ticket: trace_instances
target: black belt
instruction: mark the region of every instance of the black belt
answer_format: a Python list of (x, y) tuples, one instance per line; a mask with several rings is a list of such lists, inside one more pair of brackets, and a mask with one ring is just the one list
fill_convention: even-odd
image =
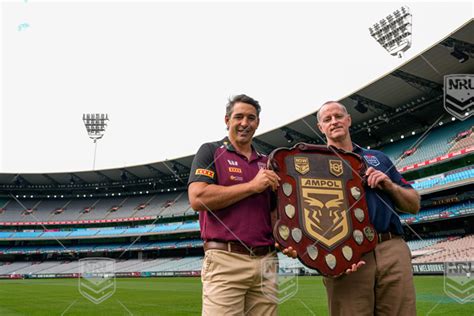
[(386, 241), (397, 238), (401, 238), (401, 235), (395, 234), (396, 233), (387, 232), (385, 233), (378, 233), (378, 242), (381, 243), (385, 241)]
[(210, 249), (214, 249), (223, 250), (230, 252), (249, 255), (252, 256), (263, 256), (276, 250), (274, 246), (266, 246), (248, 247), (243, 245), (239, 243), (231, 242), (204, 241), (204, 250), (206, 251)]

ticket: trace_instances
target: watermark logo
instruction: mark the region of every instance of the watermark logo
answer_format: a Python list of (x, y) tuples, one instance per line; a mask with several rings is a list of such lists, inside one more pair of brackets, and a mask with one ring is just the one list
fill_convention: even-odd
[(448, 113), (449, 113), (460, 120), (464, 120), (473, 115), (474, 101), (474, 74), (453, 74), (444, 76), (444, 107)]
[(281, 304), (295, 295), (298, 290), (298, 272), (299, 268), (294, 268), (288, 267), (282, 268), (279, 264), (278, 257), (266, 257), (262, 260), (261, 267), (262, 271), (261, 278), (262, 278), (261, 287), (262, 293), (268, 298), (277, 304)]
[(113, 295), (116, 289), (115, 274), (115, 260), (108, 258), (85, 258), (79, 260), (80, 275), (79, 280), (79, 292), (86, 298), (95, 304), (99, 304)]
[(469, 302), (474, 302), (474, 281), (473, 277), (474, 267), (474, 262), (445, 262), (444, 286), (444, 290), (447, 295), (454, 299), (461, 304)]

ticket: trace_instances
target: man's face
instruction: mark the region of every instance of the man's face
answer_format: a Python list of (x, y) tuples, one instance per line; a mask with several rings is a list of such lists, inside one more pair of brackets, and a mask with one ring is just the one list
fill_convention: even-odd
[(326, 135), (328, 141), (338, 142), (342, 141), (349, 136), (349, 128), (351, 125), (351, 117), (343, 110), (339, 104), (335, 103), (331, 103), (326, 105), (325, 105), (320, 113), (320, 120), (318, 124), (320, 131)]
[(235, 142), (240, 145), (244, 145), (250, 143), (255, 132), (259, 124), (259, 119), (255, 107), (246, 103), (238, 102), (234, 104), (232, 113), (230, 117), (228, 116), (225, 117), (225, 121), (229, 131), (229, 138)]

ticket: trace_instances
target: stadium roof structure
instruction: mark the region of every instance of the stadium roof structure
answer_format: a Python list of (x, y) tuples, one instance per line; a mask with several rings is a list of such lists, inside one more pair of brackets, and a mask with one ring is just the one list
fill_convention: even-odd
[[(351, 135), (354, 141), (363, 146), (379, 147), (387, 143), (390, 138), (399, 138), (401, 134), (425, 131), (440, 120), (447, 120), (452, 117), (445, 110), (443, 104), (443, 84), (444, 76), (450, 74), (474, 74), (474, 20), (472, 19), (450, 35), (393, 71), (368, 84), (355, 92), (338, 100), (346, 106), (352, 117)], [(96, 190), (100, 188), (123, 187), (141, 184), (143, 188), (149, 187), (154, 191), (164, 188), (185, 188), (193, 156), (187, 156), (175, 159), (128, 167), (91, 171), (51, 173), (0, 174), (0, 191), (9, 192), (29, 190), (56, 189), (70, 190), (77, 188)], [(267, 153), (278, 147), (287, 147), (298, 142), (324, 144), (324, 137), (316, 128), (316, 113), (312, 113), (300, 119), (255, 137), (255, 145), (261, 151)], [(470, 58), (460, 63), (453, 50), (461, 51)]]

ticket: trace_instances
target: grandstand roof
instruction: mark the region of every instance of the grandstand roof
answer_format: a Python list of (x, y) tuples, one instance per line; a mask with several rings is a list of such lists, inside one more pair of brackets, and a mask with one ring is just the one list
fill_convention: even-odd
[[(380, 147), (391, 138), (399, 138), (401, 134), (414, 131), (418, 133), (429, 128), (440, 119), (445, 121), (451, 117), (443, 108), (443, 83), (444, 75), (474, 73), (474, 20), (470, 19), (466, 24), (419, 55), (408, 61), (402, 66), (349, 95), (339, 99), (348, 109), (352, 117), (352, 133), (354, 141), (364, 146)], [(121, 183), (142, 181), (146, 182), (150, 179), (156, 179), (166, 185), (184, 186), (194, 156), (187, 156), (170, 160), (116, 169), (60, 173), (0, 174), (0, 185), (11, 185), (10, 189), (26, 184), (34, 186), (49, 185), (55, 186), (86, 185), (101, 183)], [(255, 137), (256, 147), (266, 153), (277, 147), (288, 147), (289, 143), (284, 136), (284, 131), (294, 139), (294, 143), (302, 141), (322, 144), (325, 140), (316, 128), (316, 117), (314, 112), (305, 117)], [(470, 54), (470, 59), (461, 64), (450, 54), (455, 46)], [(363, 114), (354, 109), (357, 102), (364, 104), (368, 110)]]

